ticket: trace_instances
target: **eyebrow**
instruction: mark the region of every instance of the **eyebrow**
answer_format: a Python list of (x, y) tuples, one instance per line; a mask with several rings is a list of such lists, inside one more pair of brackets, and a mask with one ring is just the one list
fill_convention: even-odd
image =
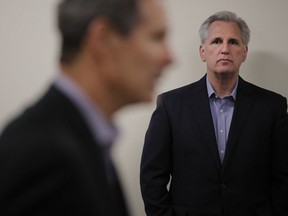
[(212, 38), (209, 40), (210, 42), (219, 41), (217, 40), (222, 41), (224, 40), (220, 37), (214, 37), (216, 38)]
[[(228, 41), (236, 41), (238, 42), (242, 39), (234, 38), (229, 38)], [(220, 37), (214, 37), (216, 38), (213, 38), (209, 41), (221, 40), (222, 41), (224, 40)]]

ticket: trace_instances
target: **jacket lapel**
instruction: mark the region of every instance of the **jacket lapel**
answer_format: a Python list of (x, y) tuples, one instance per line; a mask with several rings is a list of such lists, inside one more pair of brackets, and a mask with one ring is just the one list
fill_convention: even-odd
[(196, 93), (192, 99), (192, 106), (200, 127), (203, 134), (204, 139), (206, 139), (206, 144), (209, 150), (217, 168), (220, 172), (221, 167), (221, 163), (218, 151), (213, 122), (210, 109), (208, 94), (206, 84), (206, 76), (205, 76), (197, 83), (198, 85), (199, 86), (195, 86), (199, 91), (196, 90)]
[(234, 111), (231, 124), (227, 142), (226, 147), (225, 157), (224, 157), (222, 173), (225, 169), (225, 168), (229, 162), (229, 160), (232, 154), (233, 150), (237, 144), (240, 136), (247, 120), (250, 111), (253, 104), (253, 96), (251, 96), (254, 92), (250, 92), (248, 86), (244, 80), (240, 77), (239, 76), (239, 80), (237, 93)]

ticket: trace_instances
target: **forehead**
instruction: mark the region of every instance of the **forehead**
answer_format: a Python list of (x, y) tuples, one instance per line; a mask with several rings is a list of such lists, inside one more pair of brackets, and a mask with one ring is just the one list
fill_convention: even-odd
[(208, 30), (208, 38), (213, 38), (217, 37), (224, 38), (233, 38), (240, 39), (241, 37), (241, 33), (240, 29), (236, 23), (232, 22), (218, 21), (214, 21), (210, 26)]

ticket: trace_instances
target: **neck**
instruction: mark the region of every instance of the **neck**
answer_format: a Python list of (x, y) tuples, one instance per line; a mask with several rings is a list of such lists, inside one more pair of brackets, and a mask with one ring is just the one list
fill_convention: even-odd
[(208, 79), (217, 95), (222, 98), (226, 96), (232, 95), (231, 94), (232, 92), (235, 87), (238, 77), (238, 73), (237, 76), (212, 76), (208, 73), (207, 72)]
[(61, 64), (61, 71), (71, 78), (91, 101), (93, 103), (97, 106), (108, 120), (112, 120), (114, 114), (121, 106), (119, 102), (115, 98), (112, 91), (110, 90), (108, 85), (102, 80), (99, 72), (99, 68), (89, 62), (75, 61), (71, 64)]

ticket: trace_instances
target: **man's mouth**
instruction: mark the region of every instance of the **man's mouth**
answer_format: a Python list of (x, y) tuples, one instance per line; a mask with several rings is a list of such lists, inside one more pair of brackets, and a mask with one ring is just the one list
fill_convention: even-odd
[(216, 62), (218, 63), (219, 62), (232, 62), (232, 60), (228, 59), (220, 59)]

